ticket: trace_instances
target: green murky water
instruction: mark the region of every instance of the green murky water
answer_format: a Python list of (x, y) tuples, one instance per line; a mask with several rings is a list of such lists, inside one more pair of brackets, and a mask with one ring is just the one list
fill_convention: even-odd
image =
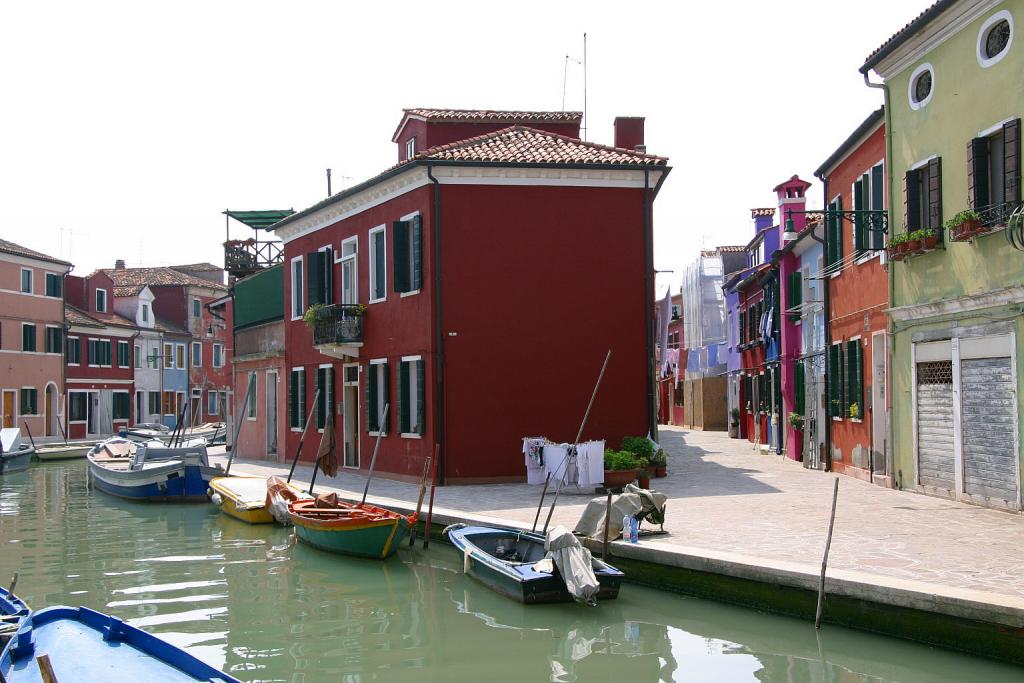
[(461, 558), (452, 548), (435, 542), (428, 552), (404, 549), (387, 563), (344, 558), (295, 544), (289, 529), (273, 526), (249, 526), (221, 515), (210, 505), (129, 504), (88, 488), (85, 463), (35, 465), (27, 472), (0, 477), (0, 578), (21, 572), (17, 592), (35, 608), (58, 604), (83, 605), (114, 614), (159, 635), (246, 681), (287, 681), (293, 683), (387, 681), (609, 681), (639, 683), (658, 681), (1024, 681), (1022, 669), (885, 638), (827, 626), (817, 639), (812, 624), (628, 585), (617, 600), (593, 609), (578, 605), (524, 607), (492, 593), (461, 573)]

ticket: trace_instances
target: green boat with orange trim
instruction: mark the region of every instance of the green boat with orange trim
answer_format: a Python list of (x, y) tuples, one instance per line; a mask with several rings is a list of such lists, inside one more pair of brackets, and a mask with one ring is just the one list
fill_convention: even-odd
[(341, 502), (332, 495), (309, 500), (298, 500), (290, 503), (288, 508), (289, 516), (300, 541), (322, 550), (348, 555), (379, 559), (385, 559), (394, 553), (418, 518), (418, 513), (407, 515), (373, 505)]

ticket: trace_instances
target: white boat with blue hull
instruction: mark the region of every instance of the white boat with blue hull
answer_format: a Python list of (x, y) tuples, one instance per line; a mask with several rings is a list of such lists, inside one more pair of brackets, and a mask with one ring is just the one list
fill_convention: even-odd
[(221, 466), (210, 466), (205, 445), (196, 445), (178, 448), (169, 448), (159, 441), (140, 443), (116, 437), (97, 445), (88, 455), (92, 480), (97, 488), (109, 494), (131, 500), (162, 502), (206, 502), (210, 480), (224, 474)]
[(16, 428), (5, 428), (0, 431), (0, 475), (24, 470), (28, 468), (35, 450), (33, 446), (29, 443), (22, 441), (20, 431)]

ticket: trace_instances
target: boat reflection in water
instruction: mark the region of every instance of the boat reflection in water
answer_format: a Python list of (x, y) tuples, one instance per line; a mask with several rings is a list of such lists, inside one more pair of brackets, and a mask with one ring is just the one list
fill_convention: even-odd
[(463, 574), (462, 555), (443, 543), (432, 543), (429, 552), (402, 547), (388, 562), (340, 556), (295, 543), (292, 530), (275, 525), (249, 525), (219, 513), (214, 505), (142, 505), (108, 496), (88, 488), (85, 462), (68, 461), (0, 477), (0, 580), (19, 571), (18, 594), (34, 608), (57, 604), (82, 605), (114, 615), (187, 649), (190, 653), (244, 681), (437, 683), (526, 681), (646, 683), (660, 681), (983, 681), (997, 683), (1024, 680), (1019, 668), (826, 625), (817, 640), (811, 623), (628, 585), (616, 600), (593, 608), (574, 603), (524, 606), (495, 593)]

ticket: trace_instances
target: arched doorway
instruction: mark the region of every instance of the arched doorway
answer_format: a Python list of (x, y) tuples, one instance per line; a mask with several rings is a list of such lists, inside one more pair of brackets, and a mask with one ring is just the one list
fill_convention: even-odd
[(57, 389), (55, 384), (50, 383), (46, 385), (44, 399), (44, 408), (45, 412), (44, 419), (44, 426), (45, 436), (49, 437), (56, 435), (58, 415), (57, 398)]

